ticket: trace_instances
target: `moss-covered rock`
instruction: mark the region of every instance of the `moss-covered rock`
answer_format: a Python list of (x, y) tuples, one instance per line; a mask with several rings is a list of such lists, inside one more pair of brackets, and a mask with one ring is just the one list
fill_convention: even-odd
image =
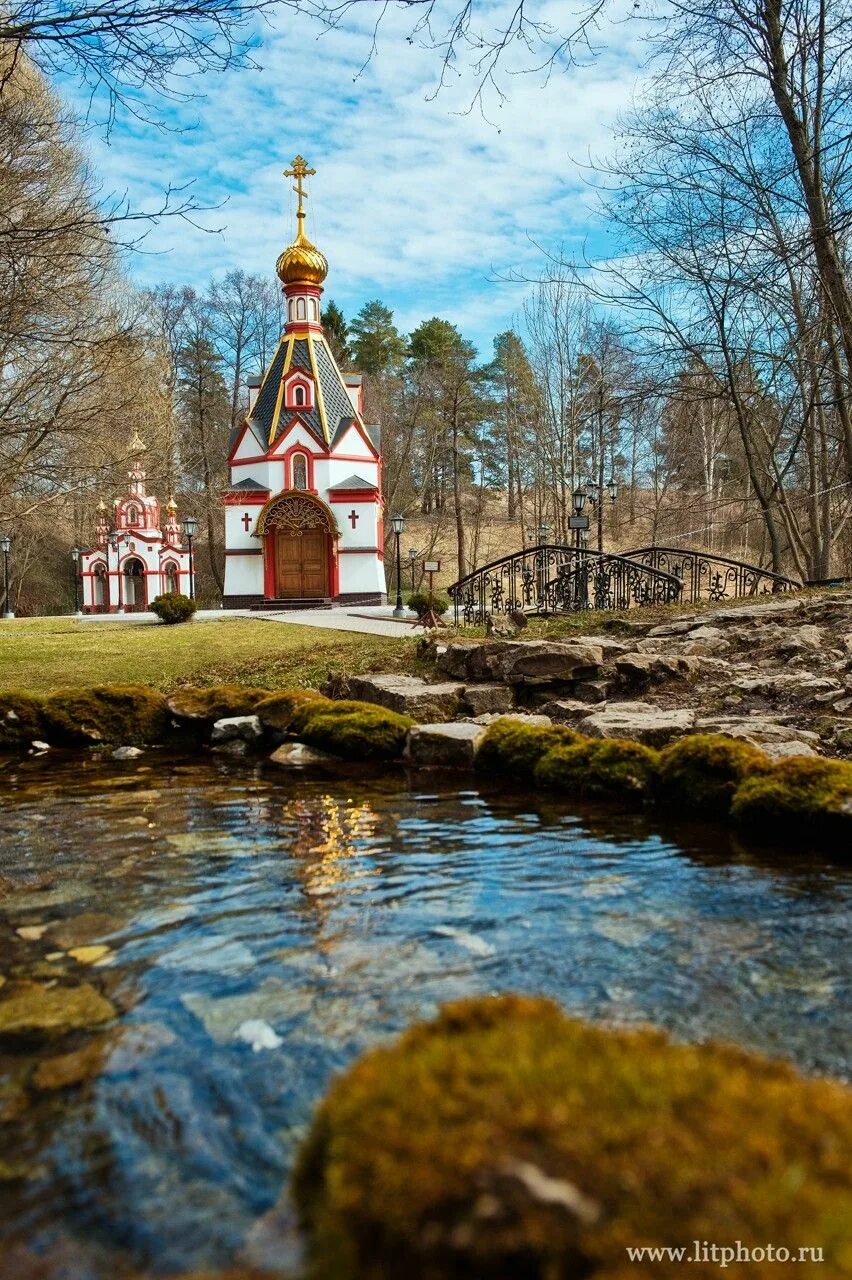
[(731, 813), (736, 823), (755, 835), (804, 838), (816, 842), (834, 842), (834, 847), (848, 856), (852, 843), (852, 762), (804, 757), (793, 757), (777, 763), (767, 772), (746, 778), (736, 790), (731, 805)]
[(310, 704), (323, 703), (330, 701), (325, 695), (314, 689), (294, 689), (269, 694), (256, 704), (254, 711), (259, 717), (265, 728), (282, 732), (289, 731), (295, 712)]
[(302, 741), (348, 759), (393, 759), (401, 756), (408, 732), (415, 722), (409, 717), (371, 704), (354, 701), (309, 701), (295, 710), (289, 727)]
[[(818, 1245), (825, 1261), (797, 1261), (796, 1274), (804, 1280), (849, 1274), (848, 1225), (852, 1115), (850, 1091), (836, 1082), (799, 1078), (787, 1064), (756, 1058), (729, 1047), (676, 1045), (655, 1031), (613, 1031), (568, 1019), (548, 1000), (506, 996), (468, 1000), (445, 1007), (436, 1021), (413, 1028), (394, 1045), (371, 1051), (333, 1085), (315, 1118), (295, 1171), (292, 1190), (310, 1240), (310, 1275), (321, 1280), (574, 1280), (625, 1280), (640, 1273), (658, 1280), (683, 1280), (683, 1262), (629, 1263), (626, 1247), (688, 1245), (696, 1239), (763, 1249), (767, 1242)], [(779, 1265), (763, 1257), (746, 1267), (750, 1280), (776, 1280)], [(699, 1280), (719, 1277), (719, 1260), (686, 1267)]]
[(1, 691), (0, 696), (0, 749), (18, 747), (27, 745), (35, 739), (42, 739), (46, 732), (42, 699), (24, 691)]
[(564, 726), (529, 725), (506, 716), (497, 720), (489, 726), (479, 748), (476, 761), (477, 769), (487, 772), (504, 775), (522, 781), (531, 781), (540, 758), (557, 745), (569, 745), (580, 741), (580, 735)]
[(269, 690), (246, 686), (224, 684), (205, 688), (189, 686), (180, 687), (169, 693), (167, 701), (170, 712), (179, 720), (214, 723), (218, 719), (254, 714), (259, 702), (269, 697)]
[(162, 694), (147, 686), (112, 685), (59, 690), (44, 700), (45, 729), (49, 741), (62, 744), (72, 744), (99, 742), (129, 744), (158, 743), (167, 736), (171, 721), (166, 700)]
[(744, 778), (765, 772), (772, 767), (768, 757), (752, 744), (715, 734), (683, 737), (663, 749), (660, 755), (657, 783), (657, 797), (663, 804), (679, 810), (722, 818), (727, 816), (734, 793)]
[(585, 738), (573, 744), (557, 744), (539, 760), (534, 773), (535, 781), (541, 786), (562, 792), (567, 796), (616, 800), (623, 802), (642, 800), (648, 793), (655, 778), (659, 757), (658, 752), (635, 741), (616, 739), (602, 740)]

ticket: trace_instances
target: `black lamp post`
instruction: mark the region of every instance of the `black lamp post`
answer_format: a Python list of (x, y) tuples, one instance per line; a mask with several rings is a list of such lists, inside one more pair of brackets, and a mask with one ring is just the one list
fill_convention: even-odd
[(416, 589), (415, 574), (415, 568), (417, 553), (416, 548), (409, 548), (408, 555), (410, 565), (411, 579), (411, 587), (413, 593)]
[(71, 552), (73, 564), (74, 592), (75, 616), (81, 616), (82, 612), (80, 607), (79, 586), (79, 565), (81, 554), (80, 548), (74, 547)]
[(405, 616), (405, 611), (402, 598), (401, 577), (401, 561), (400, 540), (404, 527), (404, 518), (400, 515), (395, 515), (390, 519), (396, 542), (396, 568), (397, 590), (396, 605), (393, 613), (394, 617), (401, 618)]
[(198, 523), (196, 519), (192, 517), (186, 517), (182, 523), (182, 529), (187, 541), (189, 554), (189, 598), (193, 600), (195, 595), (194, 574), (193, 541), (197, 531)]
[(4, 606), (3, 619), (14, 619), (14, 614), (10, 607), (10, 581), (9, 560), (11, 549), (11, 538), (7, 535), (3, 535), (0, 541), (0, 550), (2, 550), (4, 558)]

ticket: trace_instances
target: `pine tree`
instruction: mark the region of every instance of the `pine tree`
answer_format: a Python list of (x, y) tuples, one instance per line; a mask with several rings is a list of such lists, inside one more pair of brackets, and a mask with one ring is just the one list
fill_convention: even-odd
[(354, 337), (352, 348), (355, 366), (361, 372), (378, 378), (398, 368), (405, 355), (405, 342), (393, 322), (393, 312), (378, 300), (371, 300), (361, 309), (350, 325), (350, 331)]
[(322, 321), (325, 334), (337, 363), (342, 369), (346, 369), (351, 361), (351, 351), (349, 343), (349, 327), (346, 322), (343, 312), (333, 300), (329, 301), (322, 311)]

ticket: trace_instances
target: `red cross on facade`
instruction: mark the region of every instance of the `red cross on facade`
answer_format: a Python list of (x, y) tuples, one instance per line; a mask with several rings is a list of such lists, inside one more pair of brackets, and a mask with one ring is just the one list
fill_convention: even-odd
[(349, 517), (353, 531), (356, 527), (356, 523), (359, 518), (359, 514), (353, 509), (349, 514)]
[(248, 532), (251, 524), (251, 518), (249, 513), (244, 513), (242, 517), (242, 523), (245, 531)]

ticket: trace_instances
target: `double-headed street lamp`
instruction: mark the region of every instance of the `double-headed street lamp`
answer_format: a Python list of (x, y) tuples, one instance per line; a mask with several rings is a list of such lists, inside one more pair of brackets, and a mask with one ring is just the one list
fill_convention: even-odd
[(9, 560), (11, 549), (11, 538), (7, 535), (3, 535), (0, 539), (0, 545), (4, 558), (4, 610), (2, 615), (4, 619), (14, 619), (14, 614), (11, 609)]
[(588, 482), (585, 487), (581, 484), (573, 493), (574, 516), (570, 523), (575, 533), (575, 546), (580, 547), (582, 540), (582, 534), (589, 530), (589, 518), (582, 514), (587, 498), (597, 516), (597, 550), (603, 552), (603, 520), (604, 500), (607, 496), (612, 504), (616, 501), (618, 494), (618, 484), (613, 476), (604, 486), (594, 481)]
[(79, 584), (80, 580), (79, 565), (82, 552), (76, 545), (72, 550), (71, 554), (73, 565), (75, 616), (82, 617), (82, 612), (80, 607)]
[(194, 577), (193, 540), (196, 534), (198, 526), (198, 521), (192, 517), (186, 517), (182, 523), (182, 529), (187, 541), (189, 554), (189, 598), (194, 599), (195, 592)]
[(390, 519), (396, 542), (396, 568), (397, 590), (396, 606), (393, 612), (393, 617), (402, 618), (407, 615), (403, 605), (401, 581), (401, 561), (400, 540), (404, 527), (404, 516), (396, 515)]

